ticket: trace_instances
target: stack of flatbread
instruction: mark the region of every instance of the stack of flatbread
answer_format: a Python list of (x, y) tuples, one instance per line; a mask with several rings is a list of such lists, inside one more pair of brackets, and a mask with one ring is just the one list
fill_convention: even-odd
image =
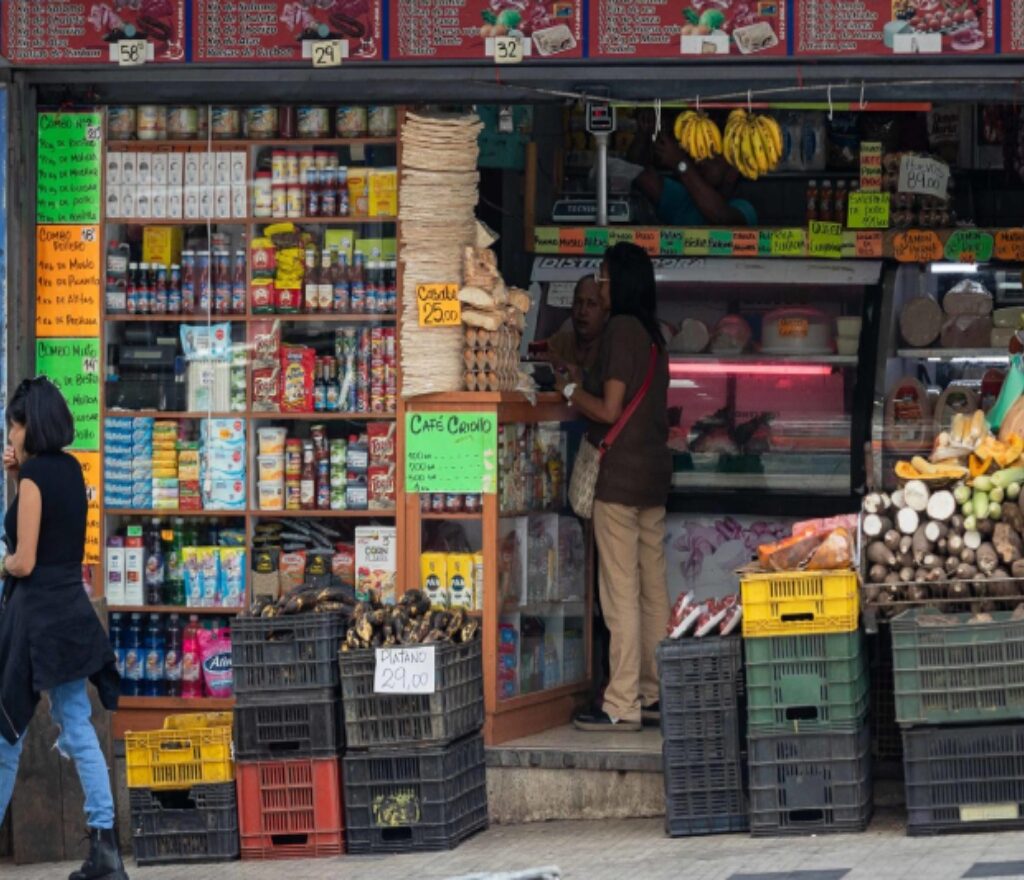
[(460, 327), (444, 328), (420, 327), (418, 321), (417, 287), (422, 284), (453, 283), (462, 286), (464, 247), (476, 243), (478, 232), (475, 210), (478, 199), (478, 137), (483, 125), (475, 114), (408, 112), (402, 131), (402, 162), (399, 195), (403, 268), (403, 314), (401, 348), (403, 375), (403, 397), (458, 390), (463, 387), (463, 333)]
[(463, 286), (457, 295), (462, 305), (462, 319), (465, 330), (465, 345), (463, 353), (465, 390), (494, 392), (518, 390), (529, 383), (529, 378), (519, 372), (521, 342), (527, 314), (531, 305), (531, 296), (524, 290), (507, 287), (498, 270), (495, 253), (488, 247), (466, 246), (463, 256)]

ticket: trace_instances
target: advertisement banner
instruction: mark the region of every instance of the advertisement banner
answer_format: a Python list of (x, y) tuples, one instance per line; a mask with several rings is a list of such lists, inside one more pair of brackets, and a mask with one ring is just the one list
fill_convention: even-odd
[(995, 0), (802, 0), (793, 4), (794, 55), (836, 56), (846, 54), (864, 56), (940, 55), (961, 58), (995, 53)]
[(323, 40), (341, 40), (348, 50), (344, 61), (383, 60), (382, 30), (384, 0), (329, 0), (313, 3), (290, 0), (270, 0), (266, 2), (239, 2), (235, 0), (196, 0), (192, 35), (193, 55), (195, 62), (292, 62), (311, 61), (312, 43)]
[(589, 0), (589, 57), (606, 60), (648, 58), (658, 59), (683, 58), (692, 61), (692, 56), (725, 58), (786, 56), (787, 51), (787, 0), (751, 3), (744, 0), (692, 0), (681, 5), (670, 0)]
[(497, 39), (505, 37), (519, 37), (523, 51), (513, 59), (525, 62), (579, 58), (583, 56), (582, 13), (583, 0), (555, 0), (549, 3), (538, 0), (394, 0), (390, 3), (389, 54), (392, 60), (412, 61), (481, 60), (495, 57)]
[(146, 42), (146, 62), (186, 62), (185, 0), (138, 0), (130, 3), (113, 0), (84, 0), (80, 2), (59, 2), (55, 0), (7, 0), (3, 4), (3, 55), (13, 63), (19, 65), (72, 65), (118, 63), (118, 41), (142, 40)]

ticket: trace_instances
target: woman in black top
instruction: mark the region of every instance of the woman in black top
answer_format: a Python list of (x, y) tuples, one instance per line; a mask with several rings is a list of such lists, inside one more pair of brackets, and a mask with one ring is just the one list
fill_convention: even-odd
[(664, 634), (669, 615), (664, 547), (666, 505), (672, 461), (668, 447), (667, 393), (669, 381), (668, 360), (656, 314), (656, 288), (653, 264), (643, 248), (624, 242), (607, 249), (599, 276), (602, 292), (611, 303), (611, 316), (602, 338), (597, 368), (582, 381), (566, 383), (562, 392), (587, 420), (589, 441), (598, 446), (647, 382), (644, 397), (602, 459), (595, 494), (592, 523), (599, 556), (599, 586), (601, 609), (610, 633), (610, 677), (600, 709), (576, 717), (577, 728), (593, 731), (639, 731), (643, 722), (659, 722), (659, 685), (655, 663), (655, 649)]
[(115, 842), (113, 801), (108, 768), (91, 721), (91, 706), (85, 683), (90, 678), (97, 687), (105, 708), (116, 709), (119, 684), (115, 659), (106, 635), (83, 588), (82, 578), (87, 512), (86, 488), (79, 462), (63, 450), (74, 440), (74, 420), (58, 388), (44, 377), (23, 381), (8, 404), (7, 417), (9, 446), (3, 452), (4, 467), (18, 482), (18, 492), (3, 521), (9, 553), (0, 563), (0, 573), (4, 577), (3, 604), (0, 613), (0, 821), (12, 796), (25, 729), (31, 720), (41, 691), (48, 691), (52, 718), (60, 728), (57, 749), (74, 760), (85, 796), (85, 809), (90, 835), (90, 853), (82, 868), (71, 875), (70, 880), (128, 880)]

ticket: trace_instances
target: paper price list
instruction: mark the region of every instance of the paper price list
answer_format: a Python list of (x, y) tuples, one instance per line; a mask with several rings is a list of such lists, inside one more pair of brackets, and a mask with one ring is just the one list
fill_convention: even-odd
[(818, 54), (834, 52), (851, 52), (868, 48), (863, 44), (873, 44), (873, 48), (880, 48), (883, 41), (882, 27), (884, 23), (881, 8), (889, 3), (863, 2), (856, 0), (804, 0), (796, 6), (797, 26), (797, 45), (796, 50), (798, 54)]
[(408, 57), (428, 57), (438, 55), (438, 49), (458, 49), (464, 43), (460, 16), (465, 6), (464, 0), (399, 0), (396, 11), (397, 33), (397, 55)]
[(68, 63), (78, 60), (97, 60), (104, 57), (105, 46), (85, 47), (76, 45), (86, 37), (87, 11), (85, 3), (11, 0), (5, 6), (4, 30), (7, 56), (13, 60), (26, 62), (59, 59)]
[(208, 0), (198, 5), (197, 26), (195, 30), (197, 41), (197, 53), (201, 59), (210, 60), (239, 58), (290, 59), (300, 57), (301, 50), (296, 42), (289, 40), (281, 41), (279, 35), (282, 29), (280, 22), (281, 3), (275, 2), (240, 2), (236, 0)]
[(655, 2), (637, 3), (633, 0), (600, 0), (597, 6), (597, 26), (596, 43), (598, 55), (629, 55), (638, 54), (638, 48), (658, 49), (660, 54), (677, 54), (678, 43), (681, 26), (678, 21), (674, 22), (674, 10), (668, 0), (655, 0)]

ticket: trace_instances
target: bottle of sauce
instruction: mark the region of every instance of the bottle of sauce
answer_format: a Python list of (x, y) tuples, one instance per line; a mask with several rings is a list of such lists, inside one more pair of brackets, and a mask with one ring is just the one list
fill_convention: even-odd
[(819, 220), (826, 222), (832, 222), (834, 219), (834, 206), (832, 182), (827, 180), (821, 184), (819, 199)]
[(348, 265), (345, 254), (335, 250), (332, 255), (332, 281), (333, 285), (332, 310), (336, 313), (347, 313), (350, 307), (349, 296)]
[(335, 358), (329, 357), (325, 359), (327, 391), (326, 409), (331, 412), (338, 412), (341, 408), (341, 389), (337, 367), (337, 362)]
[(327, 386), (325, 372), (325, 364), (323, 360), (316, 361), (315, 377), (313, 391), (314, 411), (319, 412), (324, 412), (327, 408)]
[(328, 248), (324, 247), (321, 252), (321, 259), (318, 277), (318, 310), (322, 312), (331, 312), (333, 304), (333, 276), (331, 266), (331, 254)]
[(818, 195), (819, 197), (817, 182), (814, 180), (809, 180), (807, 185), (806, 204), (806, 219), (808, 223), (820, 219), (818, 211)]
[(834, 201), (834, 215), (835, 221), (840, 223), (845, 226), (847, 221), (847, 186), (845, 181), (839, 180), (836, 185)]
[(303, 441), (303, 456), (302, 471), (300, 477), (300, 510), (312, 510), (315, 506), (315, 497), (316, 493), (315, 482), (316, 471), (313, 441)]
[(193, 699), (202, 697), (201, 661), (198, 638), (199, 624), (198, 615), (190, 615), (188, 623), (183, 632), (182, 647), (181, 697)]
[(366, 289), (366, 280), (363, 255), (357, 252), (354, 257), (350, 278), (350, 305), (352, 314), (361, 314), (365, 312), (367, 304)]
[(312, 248), (306, 248), (305, 255), (304, 298), (304, 311), (309, 312), (318, 312), (319, 296), (319, 286), (316, 259), (316, 251)]

